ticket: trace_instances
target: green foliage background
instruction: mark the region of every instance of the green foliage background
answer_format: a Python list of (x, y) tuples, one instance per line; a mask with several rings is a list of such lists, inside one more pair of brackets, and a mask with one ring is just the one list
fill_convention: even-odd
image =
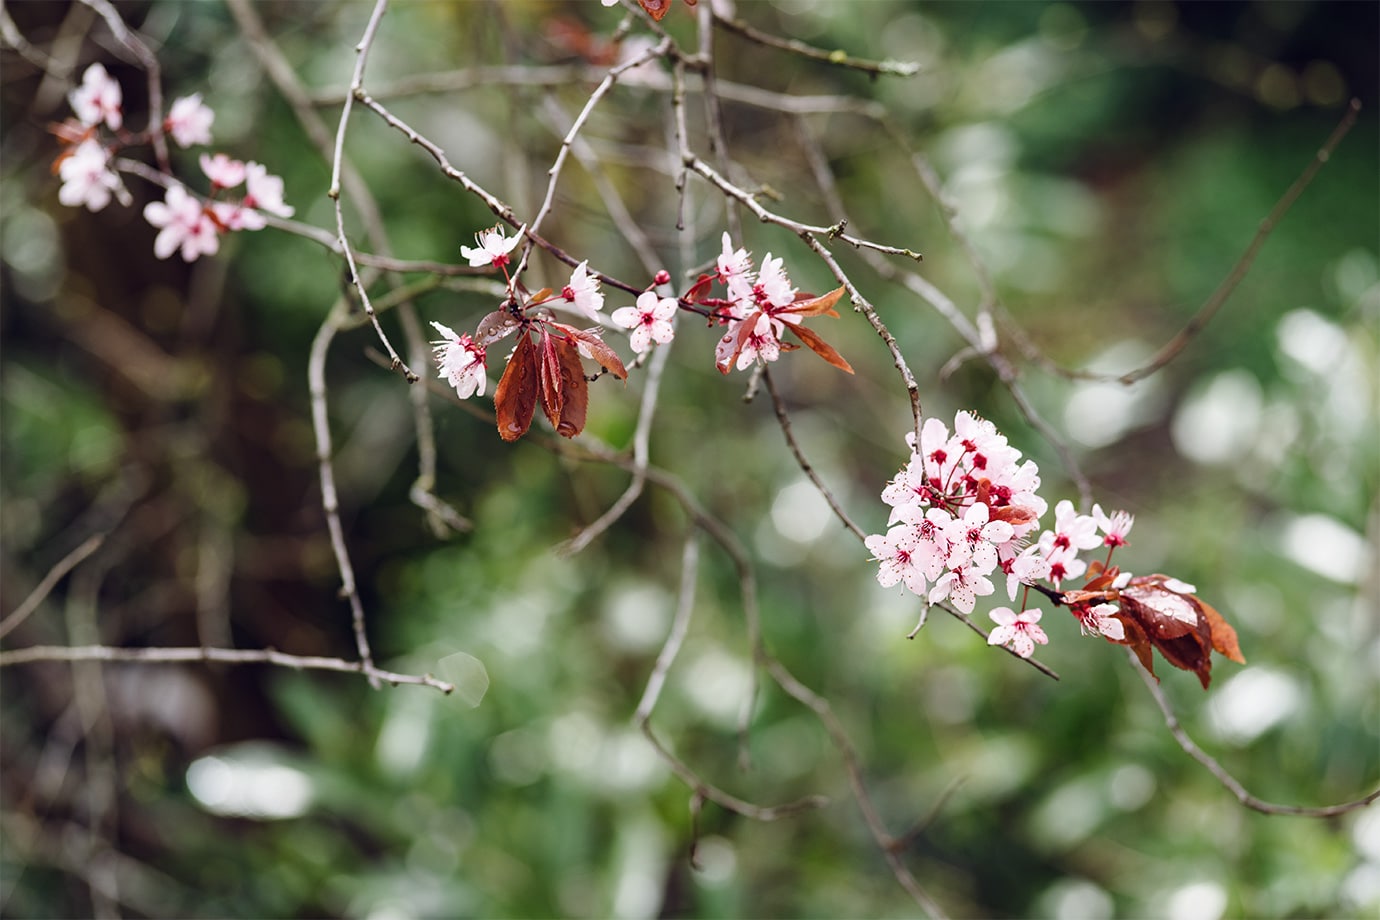
[[(105, 668), (112, 755), (98, 754), (74, 712), (71, 667), (39, 665), (3, 670), (1, 899), (8, 916), (78, 916), (93, 909), (83, 879), (115, 858), (124, 909), (145, 916), (897, 916), (917, 913), (865, 831), (838, 755), (814, 715), (764, 683), (741, 772), (735, 726), (751, 658), (732, 563), (705, 540), (692, 632), (652, 722), (659, 736), (708, 780), (764, 805), (824, 793), (830, 807), (765, 825), (706, 806), (698, 816), (698, 869), (687, 793), (630, 723), (674, 607), (686, 516), (653, 488), (614, 529), (574, 559), (551, 551), (618, 497), (627, 474), (496, 439), (490, 424), (433, 399), (441, 459), (436, 491), (474, 519), (474, 532), (438, 541), (406, 497), (417, 467), (404, 385), (367, 359), (373, 333), (360, 329), (337, 341), (327, 369), (346, 524), (378, 657), (390, 668), (450, 676), (472, 655), (490, 682), (479, 706), (412, 686), (375, 692), (356, 678), (263, 668)], [(1137, 514), (1125, 567), (1188, 579), (1237, 626), (1248, 667), (1219, 663), (1211, 691), (1165, 666), (1161, 677), (1187, 729), (1256, 795), (1287, 804), (1328, 804), (1364, 795), (1380, 775), (1378, 595), (1380, 192), (1376, 5), (1345, 3), (738, 3), (740, 16), (766, 31), (865, 56), (919, 61), (920, 76), (876, 80), (719, 35), (718, 77), (783, 92), (851, 94), (882, 102), (940, 171), (1015, 323), (1032, 345), (1066, 365), (1119, 371), (1140, 363), (1184, 324), (1236, 262), (1260, 222), (1358, 95), (1365, 107), (1356, 128), (1277, 229), (1228, 305), (1168, 368), (1133, 389), (1073, 382), (1021, 365), (1031, 400), (1072, 442), (1102, 504)], [(675, 472), (755, 553), (766, 643), (801, 679), (828, 697), (856, 744), (879, 809), (895, 834), (924, 819), (905, 861), (954, 916), (1363, 916), (1380, 907), (1380, 821), (1368, 810), (1324, 822), (1249, 812), (1177, 746), (1124, 655), (1049, 613), (1051, 681), (939, 615), (910, 643), (916, 599), (878, 588), (864, 549), (835, 523), (792, 461), (765, 397), (743, 404), (743, 379), (712, 371), (712, 332), (682, 323), (653, 432), (652, 461)], [(59, 207), (46, 125), (66, 112), (40, 75), (9, 51), (3, 60), (3, 517), (3, 612), (14, 609), (54, 562), (93, 531), (116, 525), (111, 541), (5, 645), (81, 642), (72, 610), (95, 598), (99, 642), (135, 645), (193, 645), (207, 556), (228, 561), (228, 620), (236, 646), (351, 657), (354, 649), (321, 514), (305, 381), (310, 338), (343, 286), (340, 261), (312, 242), (270, 230), (229, 238), (214, 260), (157, 263), (140, 209), (155, 190), (128, 180), (138, 206), (92, 214)], [(217, 147), (281, 173), (299, 220), (332, 228), (328, 172), (219, 3), (120, 3), (122, 15), (158, 41), (168, 96), (200, 91), (216, 112)], [(903, 461), (909, 409), (883, 346), (858, 315), (813, 324), (860, 370), (848, 379), (805, 352), (784, 356), (777, 372), (805, 452), (865, 529), (886, 524), (878, 492)], [(607, 35), (621, 14), (593, 3), (397, 3), (384, 20), (365, 84), (477, 64), (544, 65), (572, 60), (550, 25), (560, 15)], [(982, 295), (971, 268), (895, 143), (865, 118), (811, 116), (859, 235), (923, 251), (922, 272), (972, 315)], [(488, 87), (387, 101), (520, 214), (533, 213), (559, 140), (541, 118), (541, 89)], [(978, 410), (1042, 465), (1047, 498), (1076, 497), (1058, 461), (987, 367), (974, 359), (940, 373), (963, 343), (929, 307), (839, 251), (917, 369), (927, 414)], [(351, 123), (349, 153), (378, 197), (398, 256), (449, 261), (492, 216), (404, 139), (364, 112)], [(675, 191), (650, 150), (664, 148), (665, 95), (617, 87), (586, 131), (617, 188), (676, 273)], [(792, 218), (829, 223), (789, 117), (726, 102), (730, 152)], [(309, 88), (344, 88), (370, 4), (254, 5)], [(599, 268), (638, 284), (647, 280), (577, 164), (565, 172), (549, 237)], [(280, 820), (220, 813), (192, 794), (194, 763), (231, 777), (286, 766), (312, 791), (304, 813)], [(594, 385), (590, 433), (620, 447), (630, 440), (642, 383)], [(782, 255), (802, 290), (833, 287), (823, 267), (790, 234), (748, 220), (747, 248)], [(113, 850), (84, 851), (90, 770), (114, 775)], [(493, 304), (482, 296), (436, 290), (416, 302), (422, 318), (469, 329)], [(31, 42), (52, 41), (67, 5), (11, 2), (6, 8)], [(717, 252), (723, 205), (692, 182), (698, 260)], [(130, 121), (142, 125), (141, 75), (88, 41), (80, 61), (103, 60), (123, 82)], [(663, 25), (694, 48), (694, 14), (678, 4)], [(552, 94), (569, 119), (591, 88), (569, 84)], [(560, 266), (537, 256), (533, 288), (559, 278)], [(192, 155), (176, 151), (178, 175), (197, 175)]]

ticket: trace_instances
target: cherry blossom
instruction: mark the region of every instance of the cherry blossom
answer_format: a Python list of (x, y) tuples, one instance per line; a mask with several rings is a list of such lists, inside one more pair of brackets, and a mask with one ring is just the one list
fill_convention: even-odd
[(143, 214), (149, 223), (160, 230), (154, 245), (155, 255), (160, 259), (165, 259), (180, 248), (183, 259), (189, 263), (201, 255), (210, 255), (218, 252), (219, 240), (216, 224), (200, 203), (178, 184), (168, 187), (165, 202), (151, 202), (145, 206)]
[(751, 266), (750, 256), (746, 249), (740, 248), (733, 250), (728, 232), (722, 234), (722, 252), (716, 261), (717, 279), (727, 288), (728, 297), (736, 311), (735, 316), (741, 319), (742, 313), (741, 304), (751, 300), (755, 275)]
[(663, 345), (670, 342), (675, 334), (671, 320), (679, 306), (674, 298), (658, 298), (655, 292), (647, 291), (638, 296), (635, 307), (623, 307), (613, 312), (611, 321), (625, 328), (631, 329), (630, 345), (639, 355), (650, 349), (652, 340)]
[(865, 538), (865, 544), (872, 553), (874, 560), (880, 563), (877, 575), (878, 582), (884, 587), (891, 587), (901, 582), (914, 594), (923, 596), (927, 586), (927, 577), (923, 567), (923, 557), (917, 552), (920, 542), (913, 528), (902, 525), (890, 529), (886, 535), (870, 535)]
[(1048, 644), (1048, 638), (1038, 623), (1043, 613), (1037, 609), (1028, 609), (1018, 615), (1008, 607), (999, 607), (990, 611), (989, 617), (998, 624), (988, 636), (988, 645), (1005, 645), (1022, 658), (1028, 658), (1033, 654), (1035, 644)]
[(199, 144), (210, 144), (212, 140), (210, 129), (214, 119), (214, 112), (202, 102), (201, 93), (179, 98), (173, 102), (163, 125), (164, 129), (178, 145), (184, 149)]
[(1081, 629), (1085, 634), (1100, 635), (1112, 640), (1120, 641), (1125, 638), (1124, 624), (1115, 615), (1119, 609), (1109, 602), (1090, 607), (1084, 604), (1074, 605), (1071, 609), (1080, 624)]
[[(768, 252), (764, 258), (756, 282), (752, 288), (753, 299), (761, 307), (787, 307), (794, 301), (795, 291), (784, 271), (782, 258), (774, 258)], [(799, 317), (783, 314), (780, 318), (789, 322), (799, 322)]]
[(454, 386), (460, 399), (464, 399), (474, 395), (483, 396), (487, 382), (485, 349), (475, 344), (468, 333), (459, 335), (450, 328), (434, 320), (431, 324), (443, 337), (443, 341), (432, 342), (439, 371), (438, 376)]
[(1092, 511), (1092, 516), (1095, 520), (1099, 529), (1105, 534), (1104, 545), (1112, 547), (1126, 546), (1127, 542), (1126, 538), (1134, 522), (1134, 517), (1124, 510), (1114, 512), (1110, 517), (1104, 513), (1098, 504), (1094, 504)]
[(1058, 549), (1088, 550), (1102, 545), (1103, 541), (1097, 535), (1097, 522), (1093, 517), (1079, 514), (1070, 500), (1061, 500), (1055, 507), (1055, 526), (1053, 530), (1053, 546)]
[(575, 267), (567, 284), (561, 289), (559, 299), (564, 301), (573, 309), (594, 321), (602, 320), (601, 311), (604, 301), (604, 296), (599, 290), (599, 279), (588, 274), (586, 260)]
[(509, 255), (520, 241), (525, 231), (525, 225), (511, 238), (505, 236), (500, 224), (476, 234), (477, 248), (461, 246), (461, 255), (468, 260), (471, 267), (495, 266), (500, 268), (510, 263)]
[(69, 101), (75, 113), (82, 124), (89, 127), (98, 125), (103, 122), (114, 132), (122, 128), (122, 91), (118, 82), (109, 75), (102, 64), (94, 63), (84, 72), (82, 84), (70, 92)]
[(215, 155), (203, 154), (199, 157), (199, 163), (203, 172), (211, 181), (213, 188), (231, 189), (240, 185), (246, 179), (246, 164), (234, 159), (223, 153), (216, 153)]
[(214, 216), (224, 230), (231, 231), (247, 230), (254, 231), (263, 229), (266, 225), (266, 221), (260, 213), (239, 203), (221, 202), (213, 202), (210, 206)]
[[(764, 364), (776, 361), (780, 356), (781, 344), (779, 337), (780, 325), (764, 312), (759, 312), (740, 323), (750, 323), (751, 327), (746, 339), (738, 353), (735, 368), (741, 371), (759, 360)], [(731, 352), (741, 334), (739, 324), (733, 324), (716, 349), (716, 359), (723, 359), (722, 348)]]
[(59, 200), (63, 205), (71, 207), (84, 206), (93, 212), (100, 211), (108, 204), (113, 192), (122, 188), (119, 176), (109, 169), (109, 154), (97, 141), (89, 140), (80, 144), (59, 162), (59, 176), (63, 183), (58, 193)]
[(1007, 587), (1008, 599), (1014, 602), (1016, 597), (1018, 587), (1022, 584), (1030, 584), (1049, 577), (1049, 562), (1043, 555), (1038, 546), (1029, 546), (1013, 557), (1002, 561), (1001, 567), (1007, 576)]
[(246, 195), (243, 206), (268, 212), (282, 218), (290, 218), (295, 212), (294, 208), (285, 204), (283, 198), (284, 188), (283, 181), (280, 177), (268, 173), (265, 166), (250, 160), (245, 166)]
[(1010, 541), (1013, 531), (1011, 525), (1003, 521), (989, 521), (990, 510), (986, 504), (976, 502), (966, 510), (963, 518), (954, 520), (946, 526), (946, 537), (957, 547), (966, 547), (973, 568), (984, 574), (990, 573), (997, 565), (998, 557), (996, 545)]
[(993, 594), (995, 589), (991, 580), (968, 564), (966, 547), (960, 546), (950, 552), (948, 563), (950, 570), (937, 579), (929, 595), (929, 603), (937, 603), (947, 598), (963, 613), (971, 613), (976, 605), (976, 597)]

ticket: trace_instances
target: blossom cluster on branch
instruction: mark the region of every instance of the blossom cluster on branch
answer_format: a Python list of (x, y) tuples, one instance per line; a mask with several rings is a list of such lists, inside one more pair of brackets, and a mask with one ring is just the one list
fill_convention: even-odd
[(460, 333), (438, 322), (431, 324), (444, 338), (433, 343), (438, 376), (452, 385), (461, 399), (486, 393), (487, 347), (517, 332), (519, 341), (509, 355), (495, 397), (500, 437), (514, 441), (529, 429), (540, 393), (544, 412), (560, 434), (571, 438), (583, 429), (588, 385), (578, 357), (598, 361), (602, 370), (626, 380), (627, 368), (604, 340), (601, 326), (581, 330), (556, 321), (552, 309), (562, 308), (597, 323), (610, 323), (628, 331), (631, 349), (641, 358), (656, 344), (669, 344), (675, 337), (674, 318), (682, 310), (704, 316), (709, 324), (728, 327), (715, 349), (715, 366), (723, 373), (772, 362), (799, 345), (781, 340), (786, 329), (835, 367), (854, 373), (848, 362), (801, 321), (808, 316), (839, 316), (832, 306), (842, 297), (842, 287), (820, 297), (796, 291), (779, 259), (768, 253), (754, 271), (748, 251), (734, 247), (725, 231), (714, 274), (702, 274), (680, 299), (657, 292), (670, 284), (670, 273), (661, 270), (633, 305), (618, 308), (606, 317), (599, 279), (589, 271), (587, 261), (579, 263), (559, 292), (548, 288), (532, 293), (510, 269), (512, 254), (525, 235), (525, 225), (510, 237), (497, 226), (476, 233), (476, 247), (461, 246), (461, 254), (473, 268), (499, 268), (508, 283), (505, 304), (482, 319), (474, 334)]
[[(211, 144), (214, 113), (197, 93), (174, 100), (160, 124), (157, 112), (150, 115), (150, 127), (140, 134), (124, 130), (123, 91), (118, 81), (98, 62), (85, 70), (82, 83), (68, 94), (74, 117), (52, 128), (64, 147), (52, 166), (60, 178), (59, 201), (69, 207), (83, 206), (94, 212), (104, 209), (114, 196), (127, 205), (131, 199), (114, 165), (114, 155), (125, 148), (145, 143), (153, 138), (155, 124), (181, 148)], [(147, 203), (142, 214), (159, 231), (154, 244), (154, 255), (163, 260), (178, 251), (186, 262), (217, 253), (221, 234), (241, 230), (259, 230), (267, 225), (265, 213), (287, 218), (295, 211), (285, 203), (283, 181), (260, 163), (238, 161), (223, 153), (200, 155), (199, 165), (211, 185), (205, 201), (193, 194), (180, 181), (168, 175), (164, 200)], [(245, 187), (235, 200), (221, 200), (220, 194)]]
[[(989, 635), (989, 644), (1006, 646), (1025, 659), (1049, 639), (1040, 624), (1042, 610), (1025, 606), (1032, 590), (1071, 612), (1085, 635), (1100, 635), (1109, 642), (1129, 645), (1153, 674), (1152, 645), (1174, 666), (1195, 672), (1206, 689), (1210, 680), (1211, 650), (1244, 664), (1234, 631), (1214, 608), (1197, 598), (1195, 586), (1161, 574), (1137, 577), (1110, 564), (1114, 551), (1126, 543), (1135, 518), (1123, 510), (1108, 515), (1095, 503), (1091, 515), (1080, 514), (1068, 499), (1056, 503), (1053, 527), (1035, 533), (1049, 505), (1038, 493), (1041, 483), (1038, 466), (1010, 444), (991, 422), (961, 410), (955, 416), (953, 433), (939, 418), (926, 419), (917, 442), (914, 431), (906, 435), (911, 458), (880, 495), (891, 510), (886, 533), (866, 536), (865, 543), (879, 565), (877, 579), (884, 588), (900, 584), (932, 605), (946, 600), (965, 614), (973, 612), (978, 599), (997, 592), (991, 576), (1002, 573), (1009, 601), (1022, 594), (1020, 613), (1002, 605), (988, 614), (997, 625)], [(1106, 547), (1106, 558), (1085, 561), (1080, 554)], [(1066, 590), (1063, 582), (1088, 575), (1082, 589)]]

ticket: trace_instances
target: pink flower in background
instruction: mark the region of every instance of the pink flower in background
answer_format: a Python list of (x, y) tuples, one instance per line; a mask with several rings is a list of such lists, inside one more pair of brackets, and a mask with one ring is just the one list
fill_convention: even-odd
[(239, 203), (221, 202), (212, 202), (209, 207), (222, 228), (228, 231), (236, 231), (243, 230), (256, 231), (264, 228), (266, 223), (262, 215), (258, 212)]
[(679, 306), (674, 298), (658, 298), (655, 292), (647, 291), (638, 296), (636, 306), (620, 308), (612, 313), (612, 322), (631, 330), (630, 343), (634, 351), (640, 354), (650, 350), (652, 340), (660, 344), (670, 343), (674, 336), (674, 329), (671, 320)]
[(88, 127), (98, 125), (103, 122), (113, 131), (118, 131), (122, 126), (122, 92), (119, 83), (109, 76), (103, 65), (96, 63), (89, 66), (83, 76), (82, 84), (70, 92), (69, 101), (78, 119)]
[(160, 230), (155, 242), (154, 251), (158, 258), (165, 259), (180, 248), (183, 260), (191, 262), (201, 255), (212, 255), (218, 251), (219, 239), (216, 223), (205, 210), (200, 202), (188, 194), (182, 186), (174, 185), (168, 188), (165, 202), (151, 202), (145, 206), (144, 215), (149, 223)]
[(251, 161), (245, 165), (245, 178), (247, 193), (243, 203), (246, 208), (255, 208), (282, 218), (290, 218), (295, 212), (294, 208), (285, 204), (283, 199), (284, 189), (283, 180), (279, 177), (268, 173), (263, 165)]
[(471, 267), (493, 266), (502, 267), (510, 263), (509, 255), (519, 242), (525, 230), (525, 225), (511, 238), (506, 237), (501, 229), (501, 224), (476, 234), (477, 248), (461, 246), (461, 255), (468, 260)]
[(223, 153), (217, 153), (213, 156), (203, 153), (198, 160), (203, 172), (212, 182), (213, 188), (232, 189), (244, 182), (246, 177), (246, 165), (242, 162), (234, 159)]
[(108, 204), (113, 192), (121, 187), (120, 179), (109, 167), (109, 153), (95, 140), (89, 140), (80, 144), (61, 160), (59, 167), (59, 176), (63, 183), (59, 191), (59, 200), (63, 205), (71, 207), (84, 206), (93, 212), (100, 211)]
[(433, 343), (440, 377), (454, 386), (460, 399), (464, 399), (474, 395), (483, 396), (487, 382), (485, 349), (475, 344), (468, 334), (457, 335), (451, 328), (434, 321), (430, 324), (443, 336), (443, 340)]
[(1037, 609), (1024, 610), (1019, 616), (1009, 608), (999, 607), (992, 610), (989, 615), (998, 625), (988, 636), (988, 645), (1005, 645), (1022, 658), (1029, 658), (1033, 653), (1035, 644), (1048, 644), (1048, 638), (1038, 623), (1043, 613)]
[(210, 144), (212, 139), (210, 129), (214, 119), (214, 112), (202, 102), (201, 94), (197, 93), (190, 96), (181, 97), (173, 102), (163, 125), (164, 129), (180, 147), (187, 148), (194, 145)]

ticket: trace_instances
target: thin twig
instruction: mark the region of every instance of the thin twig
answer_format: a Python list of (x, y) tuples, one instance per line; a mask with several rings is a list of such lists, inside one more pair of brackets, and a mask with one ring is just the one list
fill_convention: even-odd
[[(309, 355), (308, 376), (313, 428), (317, 453), (319, 478), (322, 489), (322, 503), (333, 553), (342, 579), (341, 595), (348, 601), (351, 610), (353, 630), (360, 659), (367, 668), (374, 667), (365, 625), (365, 617), (341, 521), (339, 499), (335, 483), (332, 438), (329, 421), (325, 375), (325, 363), (332, 341), (348, 315), (349, 302), (342, 297), (333, 306), (314, 337)], [(370, 682), (375, 689), (379, 688), (378, 680), (371, 675)]]
[(865, 540), (867, 535), (848, 515), (832, 492), (824, 483), (813, 466), (804, 455), (794, 436), (787, 408), (783, 399), (777, 389), (769, 369), (764, 368), (762, 376), (772, 400), (774, 412), (789, 447), (798, 464), (846, 528), (860, 540)]
[(8, 634), (36, 611), (60, 580), (69, 572), (98, 549), (105, 539), (105, 534), (98, 534), (89, 538), (55, 564), (25, 600), (8, 616), (0, 624), (0, 639)]
[(920, 67), (918, 63), (888, 60), (874, 61), (853, 57), (840, 49), (826, 50), (814, 47), (798, 40), (778, 37), (758, 30), (741, 21), (714, 13), (714, 23), (725, 30), (762, 45), (790, 52), (806, 58), (864, 72), (873, 76), (886, 75), (908, 77), (919, 73)]
[(1335, 805), (1314, 807), (1274, 804), (1261, 799), (1252, 794), (1213, 757), (1201, 749), (1184, 730), (1158, 681), (1142, 664), (1134, 652), (1128, 649), (1128, 658), (1142, 679), (1163, 716), (1169, 730), (1181, 748), (1210, 772), (1231, 792), (1241, 805), (1263, 814), (1311, 817), (1334, 817), (1365, 807), (1380, 799), (1380, 788), (1357, 800)]
[(151, 663), (169, 664), (201, 661), (234, 664), (266, 664), (298, 670), (316, 670), (362, 674), (374, 682), (382, 681), (392, 685), (419, 685), (431, 687), (450, 695), (455, 686), (428, 674), (420, 675), (404, 674), (381, 669), (362, 661), (349, 661), (338, 658), (286, 654), (270, 648), (253, 650), (204, 647), (125, 648), (99, 645), (81, 646), (35, 646), (0, 652), (0, 667), (46, 662), (78, 662), (85, 661)]
[(331, 163), (331, 180), (327, 195), (333, 200), (340, 250), (346, 259), (352, 283), (358, 294), (363, 308), (390, 357), (391, 367), (402, 374), (408, 383), (415, 383), (418, 377), (399, 356), (378, 321), (368, 295), (367, 287), (360, 277), (353, 250), (346, 233), (341, 194), (341, 176), (344, 159), (344, 144), (353, 101), (362, 91), (363, 75), (370, 48), (389, 0), (377, 0), (360, 42), (356, 46), (356, 62), (350, 85), (351, 95), (345, 102), (340, 116)]

